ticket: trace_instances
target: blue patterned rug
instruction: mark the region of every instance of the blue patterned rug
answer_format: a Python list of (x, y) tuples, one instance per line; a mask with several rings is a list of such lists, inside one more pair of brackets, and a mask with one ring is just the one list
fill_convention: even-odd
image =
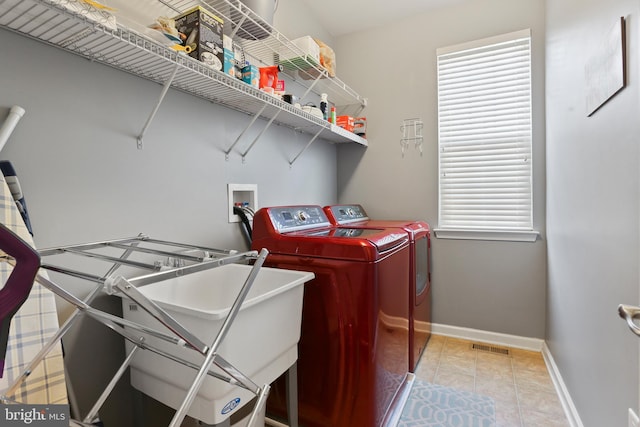
[(495, 418), (495, 404), (492, 398), (465, 391), (458, 390), (434, 384), (423, 382), (415, 379), (409, 398), (401, 415), (398, 427), (494, 427), (496, 423)]

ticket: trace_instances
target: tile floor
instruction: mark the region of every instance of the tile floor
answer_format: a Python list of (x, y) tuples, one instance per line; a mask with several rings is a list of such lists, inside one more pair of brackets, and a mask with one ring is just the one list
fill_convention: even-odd
[(548, 372), (541, 353), (511, 348), (510, 355), (506, 355), (472, 349), (470, 341), (435, 335), (433, 334), (415, 372), (418, 379), (449, 387), (465, 390), (492, 397), (495, 401), (497, 427), (570, 427)]

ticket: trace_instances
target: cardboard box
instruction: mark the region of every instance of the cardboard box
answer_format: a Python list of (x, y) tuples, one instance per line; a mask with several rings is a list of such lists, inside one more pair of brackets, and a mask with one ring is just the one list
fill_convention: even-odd
[(223, 51), (224, 53), (223, 72), (233, 77), (236, 77), (236, 73), (235, 62), (232, 39), (228, 35), (223, 35)]
[(259, 86), (259, 82), (260, 76), (258, 67), (252, 65), (248, 65), (242, 68), (242, 79), (245, 83), (249, 84), (257, 89)]
[(336, 125), (348, 131), (353, 132), (354, 130), (354, 118), (350, 116), (342, 115), (344, 116), (338, 116), (336, 119)]
[(241, 49), (234, 45), (233, 41), (228, 35), (223, 35), (224, 62), (223, 67), (223, 72), (239, 80), (242, 80), (242, 69), (248, 62), (244, 60), (244, 54)]
[(217, 70), (223, 71), (224, 58), (223, 37), (223, 20), (207, 10), (199, 6), (197, 6), (174, 18), (178, 31), (184, 34), (187, 38), (183, 45), (190, 45), (193, 50), (188, 54)]
[(354, 119), (354, 128), (353, 132), (357, 135), (362, 136), (360, 137), (366, 138), (366, 129), (367, 121), (366, 117), (359, 117)]

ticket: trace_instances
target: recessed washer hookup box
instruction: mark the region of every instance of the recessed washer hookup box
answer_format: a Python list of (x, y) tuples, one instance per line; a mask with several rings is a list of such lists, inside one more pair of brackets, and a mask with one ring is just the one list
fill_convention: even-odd
[(174, 18), (177, 30), (187, 37), (183, 45), (191, 47), (190, 56), (199, 60), (217, 70), (222, 70), (224, 61), (223, 34), (223, 20), (207, 10), (199, 6), (197, 6), (181, 14)]

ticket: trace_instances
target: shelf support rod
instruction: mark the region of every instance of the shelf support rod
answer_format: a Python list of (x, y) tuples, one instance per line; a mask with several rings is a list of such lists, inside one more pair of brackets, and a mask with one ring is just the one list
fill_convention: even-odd
[(363, 98), (359, 105), (359, 106), (354, 115), (356, 117), (360, 116), (360, 113), (366, 108), (368, 104), (368, 100), (367, 98)]
[(248, 16), (246, 12), (242, 11), (242, 6), (240, 3), (240, 12), (242, 13), (242, 17), (240, 21), (236, 24), (234, 29), (230, 36), (231, 39), (235, 39), (236, 34), (238, 30), (239, 30), (246, 20)]
[(240, 140), (245, 133), (255, 122), (261, 115), (264, 111), (266, 108), (268, 104), (265, 103), (263, 107), (261, 108), (259, 112), (256, 113), (250, 122), (243, 130), (238, 136), (234, 142), (230, 147), (229, 149), (225, 151), (225, 158), (228, 162), (229, 158), (230, 153)]
[(244, 163), (245, 159), (246, 156), (256, 143), (262, 136), (267, 130), (278, 116), (283, 110), (278, 110), (269, 121), (262, 131), (258, 134), (250, 145), (245, 152), (241, 155), (243, 163)]
[(139, 136), (137, 138), (137, 148), (142, 150), (143, 146), (143, 138), (146, 131), (149, 126), (153, 120), (162, 102), (176, 75), (180, 65), (177, 62), (170, 76), (164, 84), (162, 91), (158, 100), (155, 106), (142, 129)]
[(293, 159), (289, 161), (289, 165), (292, 166), (295, 162), (311, 145), (319, 136), (320, 134), (324, 129), (325, 128), (321, 128), (311, 139), (307, 144)]
[(327, 73), (326, 70), (323, 70), (322, 72), (307, 89), (305, 93), (300, 97), (300, 99), (304, 99), (312, 90), (314, 87), (319, 81), (322, 76), (326, 73)]

